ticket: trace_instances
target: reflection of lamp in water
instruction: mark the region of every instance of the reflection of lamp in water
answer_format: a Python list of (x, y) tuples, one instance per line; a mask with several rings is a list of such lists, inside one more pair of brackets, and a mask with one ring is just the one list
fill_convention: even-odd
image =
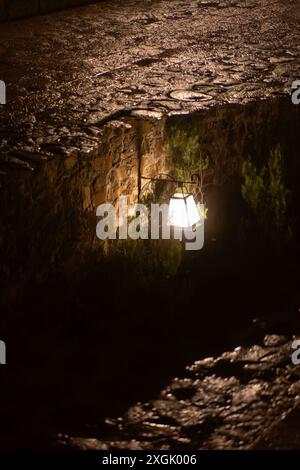
[(171, 225), (182, 228), (187, 228), (192, 226), (198, 222), (201, 218), (196, 204), (194, 198), (192, 194), (186, 194), (182, 191), (183, 192), (176, 192), (170, 200), (168, 214), (168, 225)]
[(138, 200), (140, 200), (140, 192), (150, 183), (160, 181), (166, 183), (174, 183), (177, 185), (178, 189), (169, 201), (167, 224), (180, 228), (187, 228), (192, 227), (202, 219), (193, 195), (185, 188), (184, 184), (193, 185), (198, 183), (195, 181), (181, 181), (175, 180), (171, 175), (160, 173), (164, 178), (157, 176), (153, 178), (140, 175), (140, 179), (149, 180), (149, 181), (142, 189), (139, 183)]

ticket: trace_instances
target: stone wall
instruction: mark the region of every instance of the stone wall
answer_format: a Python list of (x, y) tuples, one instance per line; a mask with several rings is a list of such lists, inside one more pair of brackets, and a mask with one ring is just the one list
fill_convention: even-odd
[(18, 18), (27, 17), (39, 14), (42, 14), (61, 9), (85, 4), (92, 3), (91, 0), (0, 0), (0, 22), (1, 22)]
[(0, 252), (5, 258), (5, 262), (1, 265), (0, 274), (8, 300), (15, 298), (28, 283), (39, 283), (45, 281), (50, 273), (63, 270), (65, 273), (77, 270), (92, 258), (94, 262), (101, 260), (101, 242), (96, 236), (96, 206), (107, 201), (113, 202), (121, 195), (128, 195), (128, 202), (136, 202), (138, 183), (139, 162), (147, 175), (154, 175), (158, 171), (166, 171), (164, 158), (161, 151), (162, 141), (162, 122), (138, 121), (129, 119), (122, 121), (111, 121), (102, 128), (94, 127), (89, 128), (84, 144), (79, 151), (75, 147), (63, 155), (32, 154), (25, 151), (16, 152), (6, 163), (1, 165), (0, 176), (0, 185), (2, 193), (0, 204), (1, 223), (0, 228)]
[(58, 271), (66, 273), (80, 269), (90, 259), (97, 263), (101, 258), (101, 242), (96, 236), (96, 207), (103, 202), (115, 202), (120, 195), (128, 196), (128, 203), (137, 202), (139, 182), (138, 174), (153, 178), (160, 173), (169, 173), (173, 167), (166, 143), (168, 134), (174, 127), (197, 133), (203, 153), (208, 156), (210, 162), (206, 182), (209, 186), (204, 196), (209, 212), (206, 228), (206, 237), (225, 240), (225, 232), (229, 226), (228, 239), (232, 241), (232, 236), (239, 223), (238, 205), (241, 199), (241, 168), (243, 160), (249, 155), (258, 159), (266, 159), (271, 148), (280, 143), (288, 164), (291, 177), (288, 183), (300, 201), (297, 179), (299, 172), (297, 144), (300, 114), (298, 108), (285, 99), (239, 106), (218, 108), (189, 115), (167, 117), (160, 120), (138, 118), (131, 116), (120, 117), (103, 125), (88, 127), (80, 137), (66, 127), (59, 129), (59, 145), (49, 144), (43, 147), (43, 153), (32, 153), (26, 150), (12, 151), (0, 165), (1, 198), (0, 203), (0, 255), (1, 259), (0, 276), (4, 294), (14, 298), (27, 282), (43, 282), (49, 274)]

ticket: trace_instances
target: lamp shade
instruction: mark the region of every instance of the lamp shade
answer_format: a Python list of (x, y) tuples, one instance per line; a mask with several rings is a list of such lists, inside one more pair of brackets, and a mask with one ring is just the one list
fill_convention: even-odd
[(194, 198), (192, 194), (186, 194), (178, 192), (174, 194), (170, 200), (168, 214), (168, 225), (176, 226), (181, 228), (185, 228), (190, 227), (197, 223), (201, 218), (196, 204)]

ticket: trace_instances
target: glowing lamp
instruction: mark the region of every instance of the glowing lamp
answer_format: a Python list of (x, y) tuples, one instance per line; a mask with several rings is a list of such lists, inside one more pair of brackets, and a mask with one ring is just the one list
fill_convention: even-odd
[(198, 222), (201, 218), (196, 204), (194, 198), (192, 194), (185, 194), (182, 192), (176, 192), (170, 200), (168, 214), (168, 225), (172, 225), (181, 228), (187, 228), (192, 226)]

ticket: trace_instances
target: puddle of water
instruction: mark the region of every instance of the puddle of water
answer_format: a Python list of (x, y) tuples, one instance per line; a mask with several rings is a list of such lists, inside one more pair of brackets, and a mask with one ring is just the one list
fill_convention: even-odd
[(147, 119), (155, 119), (159, 120), (162, 119), (163, 115), (164, 114), (158, 111), (147, 109), (136, 109), (131, 112), (131, 116), (136, 117)]
[(213, 99), (214, 98), (210, 95), (191, 90), (175, 90), (171, 92), (170, 91), (169, 96), (172, 98), (181, 101), (209, 101)]

